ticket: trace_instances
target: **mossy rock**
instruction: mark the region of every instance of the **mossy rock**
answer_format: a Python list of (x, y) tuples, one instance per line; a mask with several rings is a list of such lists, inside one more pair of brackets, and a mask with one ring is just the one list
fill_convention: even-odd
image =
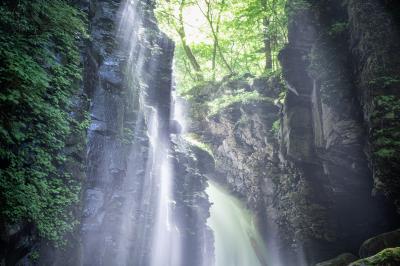
[(355, 261), (359, 258), (354, 255), (350, 253), (344, 253), (330, 260), (319, 263), (314, 266), (346, 266), (350, 263)]
[(378, 235), (365, 241), (361, 246), (359, 252), (359, 257), (364, 258), (372, 256), (382, 250), (386, 248), (400, 247), (400, 229), (397, 230)]
[(388, 248), (384, 250), (373, 256), (363, 259), (357, 261), (350, 264), (349, 266), (395, 266), (400, 265), (400, 247), (395, 247), (397, 248)]

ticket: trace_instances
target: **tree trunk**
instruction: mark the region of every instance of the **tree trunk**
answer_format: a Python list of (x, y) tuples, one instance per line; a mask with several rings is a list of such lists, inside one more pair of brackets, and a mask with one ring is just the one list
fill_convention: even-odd
[(200, 81), (205, 79), (203, 77), (201, 68), (189, 45), (187, 44), (186, 39), (186, 35), (184, 27), (183, 16), (183, 9), (185, 4), (185, 0), (182, 0), (180, 4), (179, 11), (179, 23), (180, 23), (179, 27), (177, 31), (180, 37), (180, 39), (186, 55), (189, 61), (195, 72), (196, 79)]
[[(224, 64), (227, 68), (229, 70), (230, 74), (233, 74), (233, 71), (231, 67), (224, 56), (224, 55), (220, 46), (218, 38), (219, 28), (221, 17), (222, 12), (224, 7), (225, 1), (222, 1), (217, 20), (217, 24), (215, 28), (214, 29), (214, 24), (211, 16), (210, 15), (210, 9), (211, 9), (210, 5), (211, 5), (209, 1), (206, 1), (207, 7), (208, 9), (206, 13), (203, 10), (202, 12), (206, 19), (210, 27), (214, 41), (214, 48), (213, 52), (216, 54), (213, 54), (213, 67), (215, 64), (215, 62), (217, 51), (221, 58)], [(200, 6), (199, 7), (201, 10)]]
[[(269, 18), (265, 17), (263, 20), (263, 40), (264, 44), (265, 62), (265, 72), (272, 70), (272, 54), (271, 41), (270, 37), (268, 33), (268, 28), (270, 23)], [(261, 0), (261, 4), (265, 12), (267, 9), (267, 1), (269, 0)]]

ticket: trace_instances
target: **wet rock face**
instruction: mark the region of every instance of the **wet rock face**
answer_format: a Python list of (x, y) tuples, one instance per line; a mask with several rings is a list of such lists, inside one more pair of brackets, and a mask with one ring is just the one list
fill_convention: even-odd
[[(152, 12), (153, 4), (149, 1), (137, 1), (135, 6), (128, 1), (90, 1), (90, 33), (92, 37), (86, 63), (86, 85), (91, 97), (90, 115), (92, 119), (88, 135), (88, 176), (85, 188), (81, 228), (82, 238), (82, 265), (148, 265), (150, 261), (149, 253), (151, 249), (157, 190), (157, 186), (149, 181), (153, 178), (147, 168), (152, 167), (156, 173), (160, 166), (154, 165), (148, 162), (158, 161), (159, 154), (152, 151), (149, 132), (153, 126), (153, 137), (157, 135), (164, 143), (168, 142), (171, 83), (171, 68), (174, 45), (166, 36), (159, 32)], [(144, 32), (139, 39), (139, 31)], [(154, 54), (155, 48), (160, 52)]]
[[(261, 207), (262, 201), (262, 187), (261, 183), (263, 174), (263, 169), (266, 162), (271, 162), (276, 159), (273, 150), (274, 143), (271, 132), (269, 137), (266, 133), (272, 128), (272, 124), (277, 118), (277, 112), (278, 108), (271, 103), (267, 102), (260, 104), (235, 104), (223, 111), (217, 116), (211, 118), (208, 122), (208, 130), (213, 139), (213, 145), (215, 148), (214, 154), (216, 158), (216, 177), (222, 183), (230, 185), (233, 191), (245, 199), (246, 203), (254, 209)], [(272, 142), (268, 142), (270, 137)]]
[[(283, 112), (281, 138), (281, 152), (284, 164), (292, 165), (292, 174), (298, 175), (297, 181), (292, 179), (290, 188), (278, 184), (277, 188), (281, 197), (297, 195), (288, 202), (278, 203), (278, 215), (287, 223), (283, 228), (301, 247), (307, 261), (316, 261), (331, 254), (347, 251), (355, 252), (362, 239), (392, 227), (397, 219), (393, 219), (394, 211), (390, 204), (378, 196), (372, 198), (373, 180), (369, 166), (371, 162), (369, 154), (365, 154), (367, 143), (372, 141), (364, 126), (365, 104), (359, 101), (359, 89), (354, 82), (354, 64), (358, 59), (352, 61), (352, 54), (350, 37), (353, 31), (347, 29), (347, 21), (360, 11), (361, 6), (369, 6), (363, 2), (357, 9), (351, 5), (346, 9), (329, 0), (316, 3), (310, 1), (310, 5), (293, 11), (289, 19), (289, 43), (280, 55), (284, 76), (289, 88)], [(357, 33), (368, 36), (367, 29), (357, 29)], [(367, 54), (359, 54), (360, 58)], [(367, 210), (360, 206), (368, 206)], [(387, 15), (382, 13), (378, 16)]]
[(10, 225), (2, 223), (1, 233), (1, 250), (2, 248), (0, 264), (5, 265), (14, 265), (20, 262), (25, 262), (29, 263), (29, 252), (37, 246), (38, 241), (35, 230), (34, 226), (31, 224), (24, 224)]
[(174, 137), (172, 143), (172, 160), (174, 180), (173, 188), (175, 201), (174, 212), (175, 220), (179, 229), (179, 233), (181, 240), (181, 250), (182, 258), (181, 265), (191, 265), (196, 266), (209, 265), (213, 265), (214, 261), (214, 242), (212, 230), (206, 224), (210, 214), (209, 210), (210, 206), (208, 196), (205, 191), (207, 187), (207, 173), (213, 169), (213, 159), (204, 151), (187, 143), (181, 137)]
[(394, 155), (400, 147), (397, 142), (399, 138), (397, 133), (399, 128), (400, 81), (399, 77), (400, 69), (400, 58), (399, 54), (400, 44), (400, 37), (398, 29), (398, 12), (400, 4), (392, 1), (360, 1), (354, 0), (349, 2), (348, 7), (351, 55), (354, 62), (353, 69), (356, 81), (357, 93), (362, 105), (363, 115), (368, 131), (368, 143), (367, 148), (374, 180), (374, 187), (377, 193), (382, 193), (399, 207), (400, 189), (398, 178), (400, 171), (399, 156)]
[[(346, 224), (353, 227), (360, 223), (367, 214), (359, 211), (358, 205), (368, 199), (372, 184), (365, 179), (368, 174), (367, 162), (362, 152), (363, 132), (361, 122), (354, 107), (356, 100), (348, 91), (349, 87), (346, 83), (346, 77), (339, 77), (342, 73), (335, 71), (346, 66), (345, 62), (337, 62), (337, 69), (330, 69), (329, 56), (334, 57), (337, 51), (331, 51), (332, 55), (328, 54), (326, 45), (332, 40), (323, 39), (321, 27), (311, 9), (300, 9), (291, 19), (289, 45), (279, 54), (284, 71), (284, 77), (290, 86), (284, 107), (282, 120), (281, 151), (284, 163), (292, 165), (291, 170), (286, 178), (290, 180), (291, 186), (279, 186), (279, 193), (281, 197), (288, 195), (291, 201), (277, 204), (281, 219), (287, 223), (287, 233), (291, 234), (306, 257), (313, 257), (311, 253), (320, 254), (332, 252), (336, 241), (342, 242), (345, 237), (349, 241), (355, 241), (354, 236), (346, 236)], [(332, 87), (336, 90), (336, 96), (330, 96)], [(350, 215), (352, 211), (358, 212), (358, 215)], [(294, 174), (297, 178), (289, 177)], [(362, 230), (353, 228), (354, 231)], [(300, 77), (295, 75), (301, 73)]]
[[(256, 213), (263, 230), (278, 233), (277, 223), (269, 223), (270, 219), (276, 222), (276, 210), (273, 206), (275, 195), (273, 188), (273, 179), (277, 177), (280, 172), (279, 168), (278, 143), (273, 127), (274, 122), (279, 121), (279, 107), (269, 100), (245, 103), (240, 102), (234, 103), (221, 110), (216, 114), (209, 117), (205, 114), (200, 116), (204, 120), (194, 120), (191, 130), (195, 133), (199, 134), (203, 141), (210, 145), (215, 161), (215, 171), (209, 175), (211, 179), (226, 187), (246, 204), (250, 209)], [(224, 82), (210, 87), (208, 91), (198, 96), (200, 102), (208, 98), (221, 97), (224, 91), (234, 91), (244, 88), (248, 91), (257, 91), (260, 95), (268, 97), (277, 97), (279, 90), (279, 84), (274, 80), (259, 79), (249, 82), (246, 78), (232, 81)], [(192, 112), (202, 112), (203, 110), (197, 106), (192, 106)], [(268, 214), (269, 220), (265, 219)], [(277, 247), (271, 247), (271, 250)]]

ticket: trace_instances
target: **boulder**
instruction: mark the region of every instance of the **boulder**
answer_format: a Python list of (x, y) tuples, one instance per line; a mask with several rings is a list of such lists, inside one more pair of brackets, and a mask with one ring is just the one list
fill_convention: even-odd
[(370, 257), (384, 249), (387, 248), (399, 247), (400, 245), (400, 229), (397, 230), (378, 235), (365, 241), (361, 246), (359, 252), (359, 256), (362, 258)]
[(384, 250), (373, 256), (363, 259), (357, 261), (350, 264), (349, 266), (393, 266), (400, 265), (400, 247), (395, 247), (397, 248), (388, 248)]
[(182, 126), (177, 120), (174, 120), (170, 121), (170, 133), (173, 134), (181, 134), (182, 132)]
[(356, 261), (358, 258), (354, 255), (350, 253), (344, 253), (330, 260), (318, 263), (314, 266), (346, 266), (350, 263)]

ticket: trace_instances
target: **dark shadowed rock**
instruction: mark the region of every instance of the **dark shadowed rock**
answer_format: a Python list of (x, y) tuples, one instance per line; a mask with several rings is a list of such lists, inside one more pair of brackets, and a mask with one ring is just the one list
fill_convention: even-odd
[(172, 137), (171, 161), (173, 166), (175, 178), (174, 177), (173, 191), (175, 200), (174, 215), (177, 225), (180, 229), (180, 235), (182, 246), (182, 258), (181, 265), (190, 265), (195, 266), (210, 265), (214, 265), (213, 249), (214, 240), (212, 231), (207, 225), (207, 220), (210, 215), (209, 209), (211, 205), (208, 196), (205, 191), (208, 185), (206, 175), (213, 171), (213, 159), (207, 152), (189, 144), (179, 136)]
[(182, 132), (182, 127), (178, 121), (174, 120), (173, 119), (170, 123), (170, 133), (173, 134), (181, 134)]
[(359, 252), (360, 257), (363, 258), (370, 257), (384, 249), (388, 248), (399, 247), (400, 245), (400, 229), (391, 232), (385, 233), (369, 239), (364, 242), (361, 246)]
[(359, 258), (354, 255), (350, 253), (344, 253), (335, 258), (324, 262), (318, 263), (314, 266), (346, 266), (352, 262), (356, 261)]

